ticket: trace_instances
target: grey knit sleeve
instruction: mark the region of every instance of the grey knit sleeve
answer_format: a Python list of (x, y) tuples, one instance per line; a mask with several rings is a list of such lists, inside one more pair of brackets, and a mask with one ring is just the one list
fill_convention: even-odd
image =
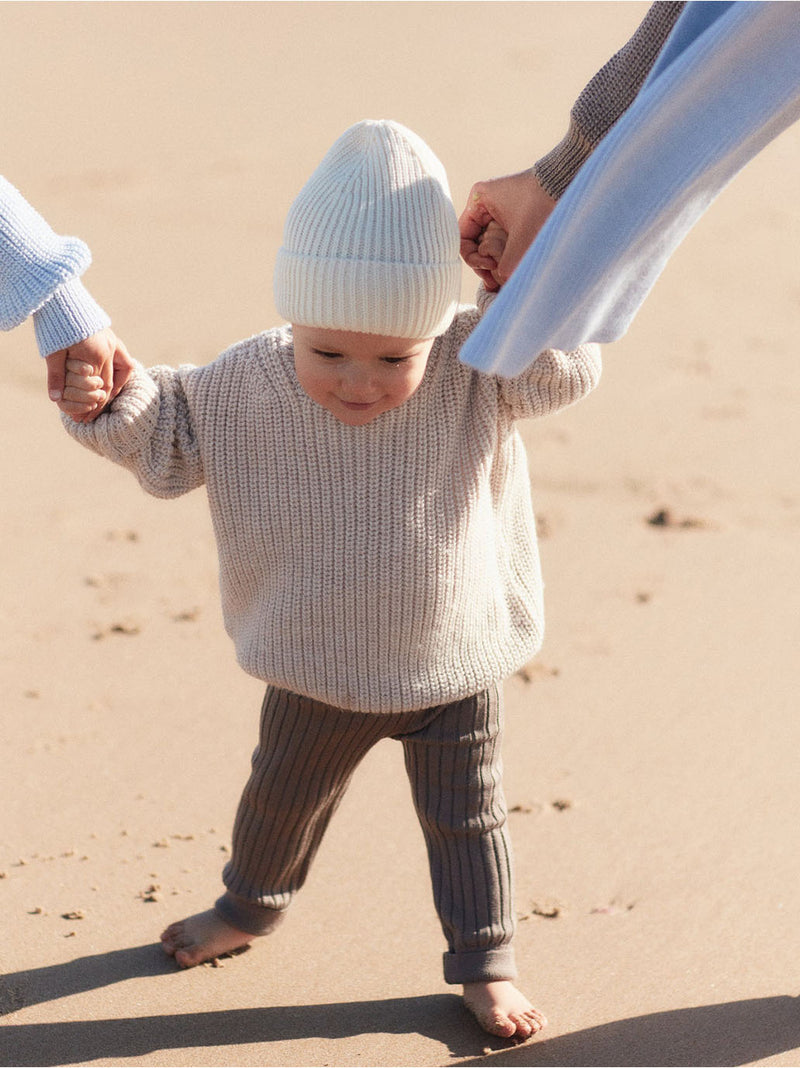
[(145, 490), (153, 496), (164, 498), (178, 497), (204, 483), (203, 464), (185, 387), (193, 368), (156, 367), (146, 370), (138, 364), (131, 380), (106, 411), (90, 423), (77, 423), (62, 413), (62, 423), (69, 434), (86, 447), (131, 471)]
[(628, 42), (608, 61), (586, 86), (571, 109), (568, 132), (555, 148), (535, 163), (534, 172), (545, 191), (556, 200), (560, 197), (590, 154), (634, 100), (674, 26), (685, 4), (659, 0), (651, 5), (644, 19)]

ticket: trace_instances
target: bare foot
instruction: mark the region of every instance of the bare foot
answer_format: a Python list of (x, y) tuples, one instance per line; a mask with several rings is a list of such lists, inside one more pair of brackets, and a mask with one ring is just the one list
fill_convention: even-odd
[(466, 983), (463, 988), (464, 1002), (482, 1027), (489, 1033), (505, 1038), (527, 1038), (539, 1031), (547, 1024), (546, 1018), (532, 1006), (525, 996), (508, 980)]
[(212, 909), (170, 925), (161, 935), (162, 947), (167, 954), (174, 957), (180, 967), (188, 968), (245, 947), (253, 940), (255, 936), (237, 929), (226, 922)]

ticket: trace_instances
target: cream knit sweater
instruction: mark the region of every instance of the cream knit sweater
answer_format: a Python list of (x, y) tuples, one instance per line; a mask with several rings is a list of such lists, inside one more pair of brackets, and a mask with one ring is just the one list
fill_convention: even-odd
[(546, 415), (577, 401), (596, 385), (600, 372), (599, 348), (590, 344), (572, 353), (545, 351), (522, 377), (504, 380), (475, 373), (457, 360), (461, 346), (478, 321), (479, 311), (465, 306), (433, 348), (422, 384), (409, 401), (360, 428), (345, 425), (305, 395), (294, 374), (291, 327), (270, 330), (233, 346), (208, 366), (140, 370), (107, 412), (88, 425), (63, 420), (73, 438), (131, 470), (151, 495), (173, 498), (205, 483), (217, 539), (224, 620), (244, 670), (265, 681), (345, 709), (382, 713), (436, 706), (478, 692), (516, 670), (539, 649), (543, 634), (542, 586), (525, 452), (514, 423), (517, 418)]

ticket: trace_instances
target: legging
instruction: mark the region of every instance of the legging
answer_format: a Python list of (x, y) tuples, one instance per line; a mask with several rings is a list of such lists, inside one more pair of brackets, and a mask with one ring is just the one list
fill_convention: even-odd
[(357, 765), (372, 746), (387, 736), (402, 741), (415, 806), (427, 846), (435, 904), (448, 947), (444, 955), (444, 978), (449, 984), (516, 977), (512, 944), (515, 925), (510, 842), (506, 826), (506, 803), (502, 792), (500, 746), (502, 707), (497, 687), (453, 703), (411, 712), (374, 714), (342, 710), (284, 690), (269, 687), (263, 703), (259, 744), (253, 755), (251, 774), (240, 801), (234, 828), (232, 856), (222, 875), (227, 891), (216, 903), (217, 914), (239, 929), (255, 935), (267, 933), (282, 917), (297, 890), (302, 886), (329, 821), (342, 798)]

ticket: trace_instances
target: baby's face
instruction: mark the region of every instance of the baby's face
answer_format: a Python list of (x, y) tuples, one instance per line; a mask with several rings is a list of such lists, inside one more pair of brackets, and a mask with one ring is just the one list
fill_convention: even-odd
[(381, 414), (399, 406), (411, 397), (421, 383), (434, 339), (411, 339), (293, 325), (294, 355), (296, 374), (300, 385), (311, 398), (341, 421), (351, 426), (365, 425)]

